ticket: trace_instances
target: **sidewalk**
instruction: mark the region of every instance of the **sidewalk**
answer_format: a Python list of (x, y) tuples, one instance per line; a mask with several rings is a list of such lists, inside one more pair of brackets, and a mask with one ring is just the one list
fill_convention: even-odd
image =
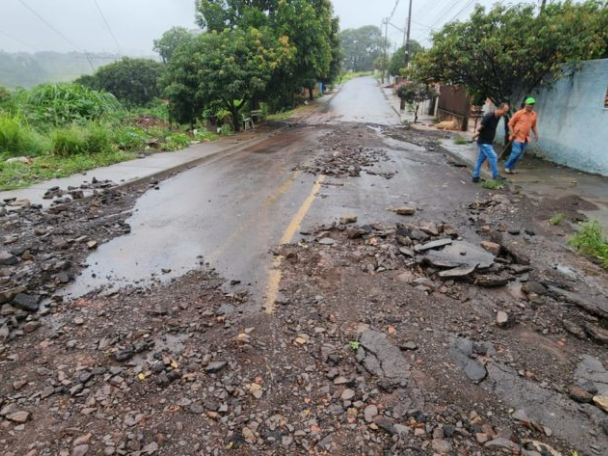
[[(527, 153), (517, 167), (518, 174), (505, 176), (510, 184), (519, 186), (527, 193), (540, 199), (547, 198), (556, 199), (574, 195), (596, 205), (599, 209), (590, 211), (581, 211), (591, 220), (598, 220), (608, 234), (608, 178), (587, 173), (539, 159)], [(455, 139), (459, 137), (470, 140), (473, 135), (469, 132), (453, 132), (454, 139), (441, 140), (441, 146), (445, 152), (455, 159), (466, 165), (471, 171), (474, 167), (477, 159), (477, 148), (475, 143), (469, 143), (460, 145), (455, 143)], [(399, 98), (393, 93), (392, 89), (383, 89), (388, 101), (404, 122), (408, 121), (415, 128), (422, 130), (436, 130), (429, 125), (433, 123), (433, 118), (429, 116), (419, 116), (418, 124), (413, 124), (413, 113), (399, 111)], [(491, 175), (485, 164), (482, 170), (482, 177), (489, 179)], [(502, 146), (496, 145), (495, 148), (498, 154), (502, 151)], [(502, 173), (502, 159), (499, 165)]]
[(93, 177), (100, 181), (110, 180), (121, 186), (131, 185), (149, 179), (160, 178), (172, 173), (201, 164), (225, 154), (237, 151), (242, 148), (256, 143), (268, 137), (268, 130), (259, 130), (255, 132), (248, 131), (236, 136), (222, 138), (216, 141), (198, 144), (194, 145), (182, 150), (171, 152), (161, 152), (150, 155), (144, 158), (127, 161), (62, 178), (39, 182), (27, 188), (0, 192), (0, 201), (11, 198), (22, 199), (27, 199), (33, 204), (41, 204), (46, 207), (51, 205), (52, 199), (43, 199), (43, 195), (49, 189), (56, 186), (66, 190), (69, 186), (78, 187), (83, 184), (92, 182)]

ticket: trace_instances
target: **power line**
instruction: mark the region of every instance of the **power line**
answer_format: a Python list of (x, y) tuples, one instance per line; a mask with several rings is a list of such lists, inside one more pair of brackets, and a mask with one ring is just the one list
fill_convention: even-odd
[(449, 20), (448, 22), (452, 22), (455, 20), (466, 10), (476, 1), (474, 0), (469, 0), (458, 13)]
[(429, 29), (434, 31), (441, 23), (445, 24), (453, 21), (459, 16), (467, 9), (468, 9), (475, 0), (469, 0), (452, 18), (447, 21), (443, 20), (445, 14), (446, 14), (457, 6), (460, 0), (447, 1), (449, 2), (433, 17), (433, 21), (429, 28)]
[(458, 5), (461, 0), (454, 0), (449, 3), (442, 9), (439, 12), (433, 19), (433, 20), (429, 22), (431, 23), (431, 27), (433, 27), (443, 21), (444, 21), (444, 17)]
[(392, 20), (395, 14), (400, 2), (400, 0), (396, 0), (396, 2), (394, 6), (390, 16), (388, 20)]
[(0, 34), (1, 34), (25, 46), (34, 50), (36, 50), (36, 47), (25, 42), (12, 35), (0, 30)]
[[(77, 50), (80, 50), (78, 46), (57, 29), (43, 17), (22, 0), (18, 0), (21, 4), (52, 30), (61, 37), (73, 47)], [(89, 55), (84, 51), (88, 62), (94, 72), (95, 70)]]
[(108, 31), (115, 43), (118, 49), (119, 53), (123, 53), (121, 51), (121, 47), (106, 18), (97, 1), (98, 0), (92, 0), (96, 7), (96, 8), (100, 15)]

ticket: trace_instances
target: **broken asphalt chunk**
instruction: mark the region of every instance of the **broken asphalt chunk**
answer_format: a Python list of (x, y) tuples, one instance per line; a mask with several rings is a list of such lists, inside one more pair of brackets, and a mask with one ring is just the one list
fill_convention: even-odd
[(219, 372), (227, 366), (227, 362), (223, 361), (217, 361), (209, 364), (205, 369), (206, 372), (210, 374)]
[(494, 262), (494, 256), (480, 247), (464, 241), (452, 241), (451, 244), (447, 245), (441, 250), (432, 250), (426, 253), (425, 260), (435, 267), (444, 268), (469, 267), (475, 267), (478, 269), (488, 269)]
[(452, 244), (452, 239), (449, 239), (445, 238), (447, 239), (442, 239), (425, 243), (425, 244), (415, 246), (414, 249), (417, 252), (422, 252), (434, 249), (438, 249), (446, 246)]
[(367, 330), (362, 333), (359, 340), (361, 345), (357, 351), (357, 359), (367, 371), (385, 381), (387, 385), (404, 387), (407, 386), (410, 374), (410, 365), (397, 346), (392, 344), (384, 333), (372, 330)]
[(399, 215), (406, 216), (410, 216), (415, 214), (416, 213), (416, 209), (412, 207), (408, 206), (402, 206), (402, 207), (390, 209), (393, 213), (394, 212)]
[(14, 298), (11, 303), (12, 306), (29, 312), (36, 312), (39, 307), (38, 300), (30, 295), (23, 293), (18, 293)]

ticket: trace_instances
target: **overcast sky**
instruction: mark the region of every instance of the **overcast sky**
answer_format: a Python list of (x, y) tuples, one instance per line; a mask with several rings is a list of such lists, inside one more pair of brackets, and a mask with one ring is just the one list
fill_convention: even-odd
[[(94, 52), (102, 51), (134, 55), (148, 55), (152, 53), (152, 41), (174, 25), (194, 28), (194, 0), (0, 0), (0, 50), (30, 52), (52, 50), (64, 52), (76, 50)], [(436, 28), (455, 17), (465, 19), (473, 9), (475, 2), (490, 5), (496, 0), (413, 0), (412, 27), (412, 37), (426, 44), (431, 28)], [(380, 25), (383, 17), (390, 16), (397, 0), (333, 0), (336, 15), (340, 16), (342, 29), (358, 27), (369, 24)], [(391, 24), (402, 29), (406, 21), (408, 0), (399, 0)], [(389, 40), (397, 46), (403, 42), (403, 33), (391, 26), (389, 30)]]

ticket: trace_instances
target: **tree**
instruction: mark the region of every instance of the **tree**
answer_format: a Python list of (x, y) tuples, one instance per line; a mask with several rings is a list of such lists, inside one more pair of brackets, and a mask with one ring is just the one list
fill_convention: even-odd
[(96, 90), (103, 90), (111, 93), (119, 100), (129, 106), (144, 106), (160, 95), (158, 81), (164, 70), (164, 65), (151, 59), (133, 59), (125, 57), (121, 60), (99, 68), (93, 75), (83, 76), (74, 82)]
[(278, 8), (279, 0), (196, 0), (196, 10), (197, 12), (196, 21), (200, 27), (209, 31), (215, 31), (220, 32), (227, 28), (233, 28), (237, 26), (245, 29), (249, 27), (261, 28), (269, 25), (270, 18), (275, 14)]
[(511, 102), (511, 107), (520, 104), (512, 98), (518, 94), (530, 93), (539, 86), (548, 85), (568, 72), (563, 63), (599, 58), (607, 54), (606, 31), (606, 2), (592, 1), (578, 3), (566, 2), (548, 4), (540, 15), (536, 16), (534, 5), (517, 5), (509, 7), (497, 4), (488, 13), (483, 6), (477, 6), (468, 21), (447, 24), (443, 29), (433, 35), (433, 45), (428, 51), (418, 54), (414, 60), (413, 75), (418, 81), (463, 84), (474, 97), (489, 98), (496, 104), (505, 101)]
[(339, 75), (341, 55), (338, 36), (339, 22), (333, 15), (332, 3), (328, 0), (197, 0), (197, 23), (206, 30), (221, 32), (227, 29), (240, 28), (244, 30), (251, 28), (271, 30), (276, 38), (287, 37), (295, 52), (288, 66), (278, 68), (271, 83), (272, 93), (265, 94), (281, 104), (288, 99), (293, 99), (293, 94), (302, 87), (310, 88), (310, 94), (318, 81), (330, 82)]
[(160, 55), (165, 64), (169, 63), (176, 48), (181, 45), (191, 42), (195, 37), (194, 33), (183, 27), (174, 27), (164, 33), (161, 38), (154, 40), (154, 51)]
[(351, 70), (356, 72), (363, 71), (370, 71), (374, 69), (374, 61), (383, 54), (384, 46), (382, 33), (379, 27), (370, 25), (355, 29), (347, 29), (341, 32), (340, 37), (341, 45), (344, 56), (344, 66), (347, 70)]
[(290, 2), (284, 1), (279, 2), (274, 21), (275, 29), (279, 36), (289, 37), (290, 43), (297, 49), (290, 65), (279, 75), (287, 80), (292, 79), (291, 92), (299, 87), (305, 87), (309, 89), (310, 99), (313, 100), (313, 89), (318, 81), (329, 77), (332, 59), (332, 51), (331, 46), (333, 26), (332, 21), (332, 7), (330, 2), (326, 0), (294, 0)]
[[(401, 70), (405, 67), (406, 55), (405, 57), (407, 46), (404, 45), (395, 51), (390, 60), (388, 66), (388, 71), (391, 76), (397, 76), (401, 74)], [(416, 40), (410, 40), (410, 61), (421, 51), (423, 50), (422, 46)]]
[(326, 77), (323, 78), (323, 82), (326, 84), (333, 82), (340, 76), (344, 54), (341, 45), (339, 32), (340, 30), (339, 19), (335, 16), (331, 21), (330, 45), (332, 56), (329, 71)]
[(435, 94), (429, 87), (423, 84), (411, 82), (406, 82), (397, 88), (397, 94), (401, 101), (401, 109), (404, 109), (406, 103), (410, 105), (414, 115), (414, 123), (416, 123), (418, 119), (418, 112), (421, 103), (432, 98)]
[(233, 127), (238, 132), (240, 128), (240, 111), (251, 99), (265, 92), (274, 72), (292, 58), (295, 51), (286, 36), (276, 40), (268, 30), (247, 29), (236, 28), (218, 33), (214, 31), (200, 35), (193, 42), (177, 48), (162, 80), (165, 95), (169, 98), (171, 114), (180, 122), (187, 122), (191, 124), (202, 115), (202, 111), (205, 107), (218, 102), (231, 113)]

